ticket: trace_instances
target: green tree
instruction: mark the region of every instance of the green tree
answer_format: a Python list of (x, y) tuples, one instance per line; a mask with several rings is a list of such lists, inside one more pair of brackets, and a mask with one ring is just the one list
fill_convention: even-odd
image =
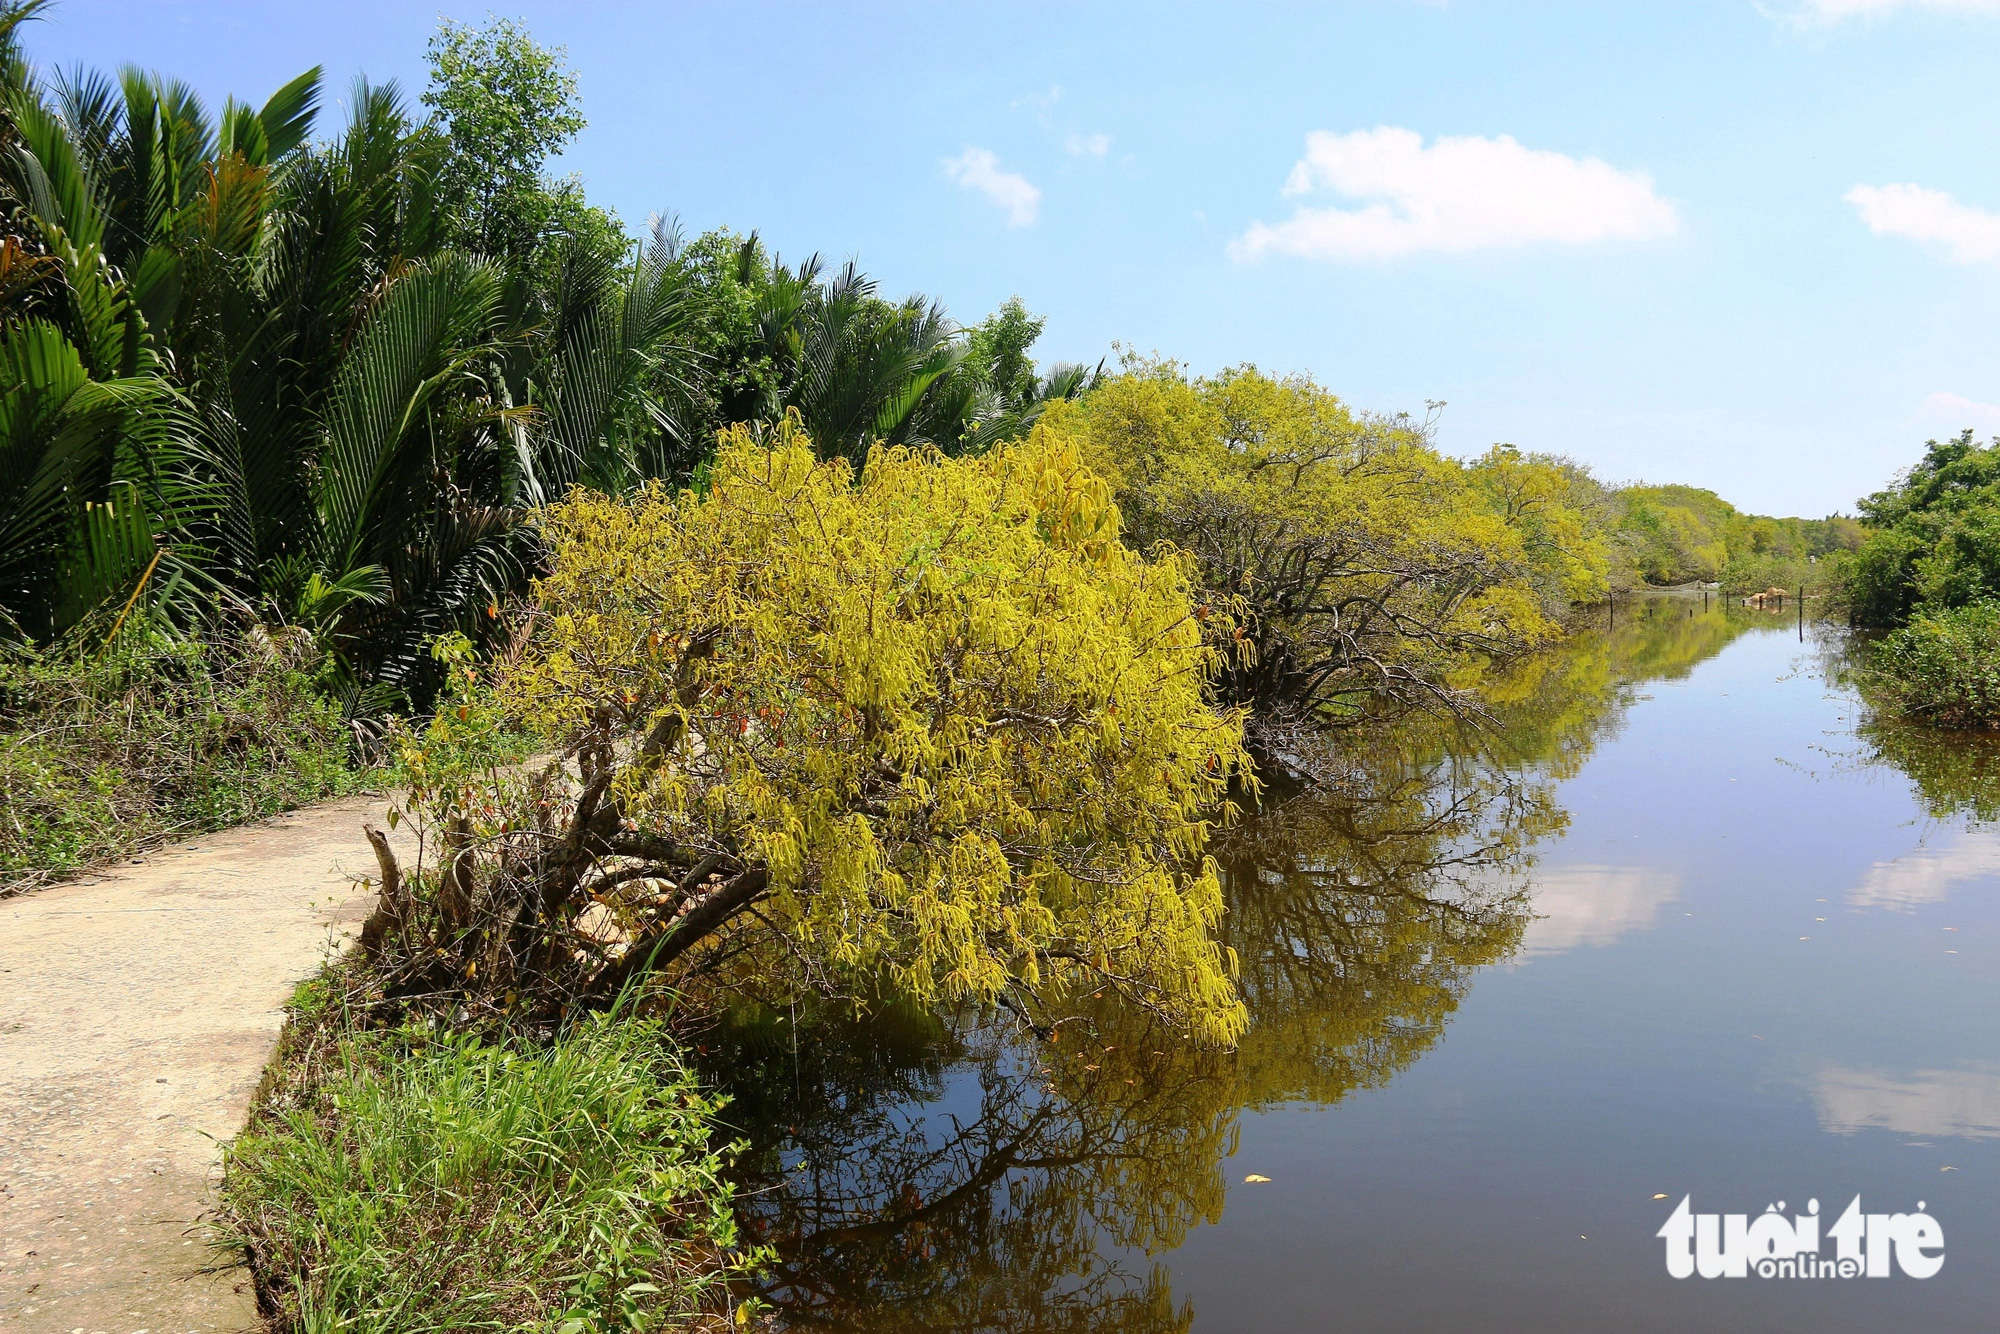
[(501, 90), (533, 86), (553, 98), (566, 78), (515, 29), (447, 30), (437, 53), (466, 143), (414, 119), (394, 86), (356, 86), (347, 123), (332, 140), (312, 141), (319, 72), (296, 78), (256, 109), (230, 100), (214, 119), (182, 84), (132, 71), (115, 83), (81, 72), (44, 87), (31, 76), (16, 39), (33, 6), (12, 7), (0, 32), (7, 48), (0, 192), (15, 231), (0, 241), (0, 498), (0, 611), (35, 639), (63, 633), (103, 608), (132, 604), (115, 625), (190, 625), (213, 613), (305, 623), (334, 656), (338, 686), (356, 717), (425, 704), (443, 679), (429, 644), (448, 631), (488, 644), (512, 632), (500, 609), (523, 592), (542, 555), (531, 512), (581, 479), (617, 487), (648, 471), (665, 428), (651, 388), (683, 317), (678, 265), (661, 240), (644, 249), (544, 229), (527, 268), (520, 253), (476, 254), (450, 245), (461, 220), (438, 200), (466, 152), (527, 154), (570, 133), (561, 107), (514, 107), (506, 114), (549, 115), (553, 127), (481, 127), (469, 89), (490, 73)]
[(577, 80), (567, 66), (563, 49), (541, 46), (516, 22), (496, 17), (482, 28), (443, 19), (429, 46), (430, 83), (421, 100), (436, 118), (448, 149), (438, 168), (437, 191), (455, 245), (514, 264), (524, 263), (553, 235), (576, 236), (595, 248), (623, 251), (624, 238), (614, 219), (584, 203), (578, 179), (552, 180), (544, 168), (587, 125), (577, 100)]
[(1970, 603), (1925, 605), (1873, 647), (1863, 681), (1867, 697), (1894, 713), (1947, 727), (1976, 728), (1992, 726), (2000, 717), (2000, 602), (1980, 601)]
[[(208, 152), (215, 136), (205, 122), (187, 120), (190, 95), (133, 72), (125, 80), (126, 102), (138, 109), (135, 134), (119, 136), (117, 162), (93, 160), (114, 150), (103, 123), (119, 106), (106, 86), (95, 89), (104, 112), (80, 132), (44, 97), (20, 46), (20, 28), (43, 7), (35, 2), (0, 6), (0, 198), (8, 233), (0, 242), (0, 619), (0, 626), (37, 639), (67, 630), (88, 612), (166, 566), (156, 590), (179, 589), (200, 567), (198, 540), (204, 497), (186, 405), (167, 380), (145, 310), (165, 304), (177, 285), (174, 256), (161, 239), (206, 192), (177, 186), (186, 163)], [(258, 130), (258, 146), (284, 133), (285, 98), (279, 98), (270, 130)], [(145, 193), (143, 206), (115, 189), (122, 182)]]
[(1017, 407), (1031, 400), (1036, 384), (1035, 365), (1028, 352), (1041, 335), (1047, 321), (1030, 314), (1018, 296), (1010, 298), (1001, 308), (969, 332), (969, 358), (1004, 406)]
[(427, 645), (450, 631), (486, 646), (513, 633), (504, 615), (542, 558), (532, 511), (581, 480), (615, 492), (648, 477), (689, 478), (733, 422), (774, 427), (797, 411), (825, 452), (859, 462), (876, 442), (973, 449), (1023, 434), (1044, 401), (1080, 392), (1086, 379), (1067, 370), (996, 395), (961, 331), (934, 300), (885, 301), (858, 268), (789, 267), (724, 232), (686, 247), (665, 223), (635, 255), (614, 218), (588, 207), (576, 182), (550, 180), (546, 164), (581, 127), (573, 75), (516, 24), (443, 25), (431, 46), (430, 121), (416, 119), (394, 86), (356, 86), (347, 123), (330, 139), (313, 139), (320, 74), (309, 70), (257, 106), (230, 101), (213, 117), (186, 85), (149, 73), (36, 79), (17, 40), (36, 3), (0, 7), (0, 200), (11, 220), (0, 242), (0, 615), (9, 635), (47, 639), (132, 599), (126, 626), (185, 627), (214, 613), (306, 623), (336, 659), (341, 689), (356, 716), (425, 704), (444, 678)]
[(775, 427), (787, 411), (797, 412), (820, 450), (859, 462), (875, 443), (932, 445), (948, 453), (973, 452), (1026, 435), (1048, 404), (1087, 393), (1097, 378), (1090, 368), (1060, 362), (1039, 375), (1027, 352), (1042, 325), (1016, 301), (968, 332), (951, 320), (940, 303), (917, 295), (896, 303), (883, 298), (876, 283), (851, 263), (829, 274), (817, 256), (790, 267), (768, 253), (759, 237), (717, 230), (676, 250), (689, 303), (686, 363), (661, 366), (655, 387), (674, 452), (653, 475), (684, 478), (708, 455), (719, 432), (741, 422)]
[(1027, 434), (1050, 404), (1080, 398), (1102, 382), (1103, 361), (1093, 368), (1079, 363), (1057, 362), (1041, 373), (1029, 353), (1045, 327), (1045, 319), (1031, 315), (1017, 296), (968, 332), (968, 364), (979, 385), (977, 402), (960, 447), (971, 449), (982, 448), (998, 440), (1018, 438)]
[(1615, 492), (1615, 535), (1620, 561), (1639, 581), (1659, 585), (1718, 580), (1737, 590), (1759, 590), (1773, 583), (1789, 588), (1801, 584), (1827, 586), (1830, 572), (1812, 568), (1820, 558), (1861, 546), (1861, 524), (1848, 516), (1835, 515), (1819, 520), (1744, 514), (1712, 491), (1691, 486), (1634, 484)]
[(1859, 502), (1862, 516), (1874, 528), (1848, 568), (1848, 593), (1857, 617), (1867, 624), (1896, 626), (1919, 613), (1966, 607), (2000, 596), (2000, 440), (1980, 446), (1969, 429), (1948, 441), (1928, 441), (1924, 457), (1893, 484)]
[(1625, 510), (1620, 527), (1641, 578), (1647, 583), (1663, 585), (1719, 578), (1731, 559), (1728, 530), (1738, 515), (1734, 508), (1712, 492), (1693, 487), (1640, 485), (1623, 488), (1619, 494)]
[(1616, 511), (1615, 497), (1584, 466), (1564, 457), (1522, 452), (1510, 444), (1494, 445), (1469, 471), (1473, 484), (1519, 538), (1546, 615), (1560, 619), (1571, 605), (1596, 601), (1608, 592), (1614, 549), (1612, 534)]

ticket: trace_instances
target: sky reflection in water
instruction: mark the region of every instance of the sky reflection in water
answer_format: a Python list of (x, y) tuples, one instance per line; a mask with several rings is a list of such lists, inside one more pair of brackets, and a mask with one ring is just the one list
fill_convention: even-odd
[[(763, 1289), (794, 1327), (851, 1330), (1758, 1329), (1990, 1329), (2000, 1302), (2000, 910), (2000, 829), (2000, 746), (1873, 724), (1835, 681), (1847, 646), (1836, 635), (1801, 644), (1791, 623), (1666, 598), (1525, 668), (1503, 688), (1500, 727), (1481, 739), (1417, 728), (1369, 753), (1347, 792), (1290, 803), (1240, 827), (1218, 846), (1254, 1026), (1237, 1054), (1196, 1054), (1108, 1006), (1082, 1016), (1048, 1046), (1022, 1040), (1010, 1024), (892, 1013), (855, 1026), (828, 1016), (746, 1022), (710, 1049), (755, 1148), (746, 1165), (750, 1225), (784, 1257)], [(1800, 1283), (1669, 1278), (1654, 1230), (1687, 1192), (1697, 1212), (1758, 1212), (1776, 1200), (1905, 1212), (1924, 1199), (1946, 1234), (1946, 1266), (1936, 1278)]]

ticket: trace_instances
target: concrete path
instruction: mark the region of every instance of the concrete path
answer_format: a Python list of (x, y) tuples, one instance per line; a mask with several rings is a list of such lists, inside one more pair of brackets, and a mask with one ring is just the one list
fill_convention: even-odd
[(382, 818), (383, 800), (360, 798), (326, 804), (149, 854), (140, 864), (0, 902), (0, 1330), (10, 1334), (159, 1334), (250, 1329), (258, 1324), (246, 1269), (214, 1269), (197, 1220), (211, 1208), (221, 1142), (238, 1133), (281, 1026), (283, 1004), (336, 940), (365, 916), (368, 902), (352, 878), (375, 869), (361, 823)]

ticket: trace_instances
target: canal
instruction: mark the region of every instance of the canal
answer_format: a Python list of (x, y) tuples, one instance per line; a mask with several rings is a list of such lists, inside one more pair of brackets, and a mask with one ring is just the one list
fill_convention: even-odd
[[(1198, 1053), (1103, 999), (1084, 998), (1047, 1042), (1003, 1016), (935, 1016), (879, 1007), (861, 1019), (820, 1012), (746, 1018), (711, 1044), (751, 1149), (742, 1167), (746, 1225), (781, 1257), (760, 1288), (787, 1327), (866, 1331), (1675, 1330), (1992, 1329), (2000, 1306), (2000, 825), (2000, 757), (1991, 741), (1901, 729), (1874, 720), (1848, 684), (1846, 632), (1669, 596), (1647, 602), (1495, 682), (1493, 719), (1476, 730), (1419, 720), (1358, 748), (1338, 789), (1271, 805), (1218, 840), (1251, 1031), (1234, 1054)], [(1836, 1257), (1835, 1222), (1857, 1195), (1863, 1214), (1928, 1214), (1943, 1242), (1936, 1276), (1782, 1278), (1671, 1276), (1661, 1231), (1685, 1197), (1692, 1214), (1816, 1216), (1821, 1258)]]

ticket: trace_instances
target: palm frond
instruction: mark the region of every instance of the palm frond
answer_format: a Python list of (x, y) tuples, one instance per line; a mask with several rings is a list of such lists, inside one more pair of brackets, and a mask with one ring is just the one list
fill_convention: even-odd
[(121, 132), (123, 123), (123, 104), (116, 86), (100, 72), (77, 66), (68, 71), (59, 71), (51, 82), (50, 92), (78, 150), (92, 175), (101, 177), (109, 170), (112, 146)]
[(385, 530), (386, 513), (395, 503), (414, 457), (427, 443), (425, 409), (489, 345), (499, 275), (485, 262), (447, 253), (434, 261), (413, 266), (391, 286), (370, 314), (352, 351), (334, 381), (324, 416), (325, 436), (317, 494), (323, 558), (329, 568), (346, 569), (370, 562), (363, 554)]
[(0, 604), (14, 621), (34, 632), (60, 630), (77, 606), (64, 592), (79, 544), (88, 546), (89, 507), (119, 484), (148, 516), (149, 535), (165, 527), (184, 533), (200, 518), (205, 497), (197, 471), (178, 450), (182, 417), (170, 386), (154, 377), (107, 381), (91, 380), (79, 352), (53, 323), (33, 318), (0, 333), (0, 513)]
[(304, 143), (310, 136), (318, 105), (323, 68), (316, 65), (275, 91), (256, 114), (264, 135), (267, 156), (260, 160), (260, 165), (268, 165), (283, 159)]
[(17, 187), (36, 227), (46, 235), (56, 231), (81, 252), (102, 245), (105, 221), (94, 181), (63, 119), (31, 92), (17, 92), (5, 107), (21, 143), (14, 149)]

